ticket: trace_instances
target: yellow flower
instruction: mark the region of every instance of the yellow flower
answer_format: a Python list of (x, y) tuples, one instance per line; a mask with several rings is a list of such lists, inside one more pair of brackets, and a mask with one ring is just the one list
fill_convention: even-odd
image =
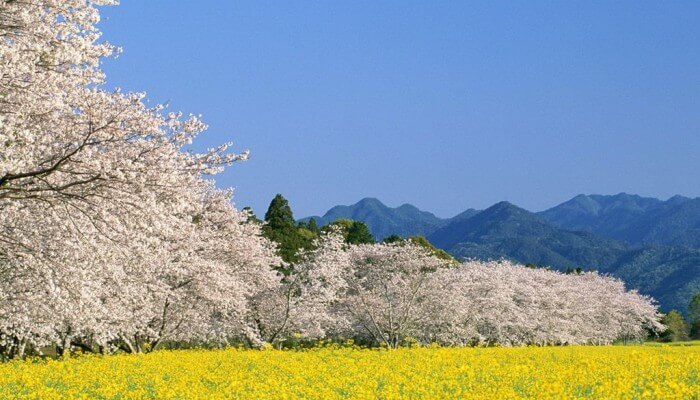
[(269, 398), (290, 399), (487, 399), (499, 398), (578, 399), (584, 398), (603, 399), (627, 398), (650, 399), (700, 399), (700, 346), (591, 346), (499, 348), (460, 348), (414, 347), (395, 350), (357, 348), (348, 340), (344, 346), (323, 346), (301, 351), (280, 351), (269, 348), (265, 351), (239, 349), (160, 351), (145, 355), (83, 356), (61, 361), (17, 361), (0, 365), (0, 398), (5, 399), (255, 399)]

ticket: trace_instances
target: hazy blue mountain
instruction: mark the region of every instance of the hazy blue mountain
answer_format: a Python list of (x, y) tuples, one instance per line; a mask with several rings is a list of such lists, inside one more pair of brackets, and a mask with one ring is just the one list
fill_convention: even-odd
[(561, 228), (568, 230), (592, 232), (607, 237), (628, 242), (633, 245), (658, 244), (700, 246), (700, 199), (692, 199), (681, 196), (675, 196), (666, 201), (621, 193), (613, 196), (595, 195), (579, 195), (566, 202), (540, 213), (543, 218)]
[(651, 296), (656, 299), (663, 310), (677, 309), (685, 313), (688, 303), (694, 294), (700, 292), (700, 249), (677, 246), (650, 246), (645, 248), (630, 251), (622, 257), (607, 271), (625, 281), (626, 285), (631, 288), (637, 288), (640, 292)]
[[(404, 237), (416, 235), (425, 236), (446, 224), (447, 220), (439, 218), (429, 212), (422, 211), (410, 204), (405, 204), (395, 208), (388, 207), (376, 198), (365, 198), (350, 206), (335, 206), (321, 217), (314, 217), (319, 227), (339, 219), (345, 218), (362, 221), (366, 224), (375, 238), (380, 240), (390, 235), (395, 234)], [(303, 219), (307, 222), (311, 217)]]
[(445, 222), (449, 223), (470, 218), (475, 215), (481, 212), (480, 210), (475, 210), (477, 209), (470, 208), (458, 214), (451, 218), (447, 221)]
[(645, 218), (641, 218), (639, 222), (634, 224), (628, 235), (630, 243), (676, 245), (700, 248), (700, 198), (680, 200), (673, 198), (666, 202), (664, 206), (649, 213)]
[[(663, 246), (655, 245), (638, 248), (632, 247), (620, 241), (605, 238), (589, 232), (569, 231), (553, 226), (541, 217), (503, 201), (468, 219), (454, 221), (430, 235), (428, 239), (439, 248), (443, 248), (457, 258), (495, 259), (504, 258), (519, 262), (550, 266), (559, 270), (574, 267), (588, 268), (611, 274), (623, 280), (629, 288), (633, 288), (656, 299), (663, 310), (677, 309), (683, 311), (694, 294), (700, 292), (700, 249), (680, 246)], [(680, 209), (672, 212), (673, 216), (695, 215), (695, 209), (691, 202), (683, 201)], [(671, 221), (661, 226), (674, 228), (680, 225), (687, 231), (688, 222), (679, 216), (680, 221), (665, 219), (660, 221)], [(663, 233), (664, 237), (669, 238), (668, 233)]]
[(424, 235), (437, 247), (447, 251), (457, 258), (495, 259), (506, 258), (522, 263), (528, 263), (562, 269), (573, 267), (589, 268), (612, 274), (624, 280), (628, 286), (657, 299), (662, 309), (667, 311), (673, 308), (684, 310), (693, 294), (700, 290), (700, 198), (692, 199), (678, 195), (665, 201), (622, 193), (615, 195), (581, 195), (548, 210), (535, 214), (504, 201), (482, 211), (470, 209), (448, 219), (442, 219), (408, 204), (395, 208), (387, 207), (376, 199), (364, 199), (351, 206), (338, 206), (331, 209), (322, 217), (316, 217), (318, 224), (326, 224), (340, 218), (349, 218), (365, 222), (378, 240), (394, 233), (403, 236)]
[(457, 258), (466, 258), (489, 259), (506, 258), (523, 263), (552, 266), (558, 268), (578, 267), (598, 269), (602, 266), (611, 266), (627, 249), (624, 244), (614, 240), (606, 239), (590, 233), (568, 231), (555, 227), (539, 216), (507, 202), (501, 202), (469, 218), (453, 221), (428, 236), (429, 241), (439, 248), (444, 249)]

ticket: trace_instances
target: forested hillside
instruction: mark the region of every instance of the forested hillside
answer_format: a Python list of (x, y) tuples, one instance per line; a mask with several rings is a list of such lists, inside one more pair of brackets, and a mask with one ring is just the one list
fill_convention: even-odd
[(677, 195), (665, 201), (621, 193), (616, 195), (579, 195), (566, 202), (542, 212), (534, 213), (507, 202), (500, 202), (482, 211), (470, 208), (454, 217), (443, 219), (409, 205), (393, 208), (387, 207), (376, 199), (365, 199), (351, 206), (336, 206), (318, 220), (325, 224), (337, 218), (347, 218), (365, 222), (377, 240), (395, 233), (400, 236), (425, 235), (430, 243), (459, 259), (493, 260), (503, 258), (526, 264), (563, 270), (597, 270), (620, 277), (631, 287), (654, 296), (663, 309), (685, 309), (693, 293), (700, 290), (700, 198), (693, 199)]

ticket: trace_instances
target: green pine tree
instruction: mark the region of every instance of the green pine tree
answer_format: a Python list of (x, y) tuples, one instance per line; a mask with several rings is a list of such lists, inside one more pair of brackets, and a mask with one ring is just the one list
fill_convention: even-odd
[(365, 223), (360, 221), (354, 221), (348, 230), (346, 238), (347, 243), (352, 244), (368, 244), (375, 243), (374, 238), (369, 229)]
[(285, 229), (296, 225), (294, 220), (292, 211), (286, 199), (281, 194), (277, 194), (271, 202), (264, 218), (268, 226), (274, 229)]
[(266, 223), (263, 227), (263, 235), (278, 244), (278, 252), (281, 258), (292, 266), (281, 270), (285, 273), (289, 272), (289, 268), (293, 268), (293, 264), (299, 261), (299, 253), (301, 249), (310, 248), (315, 235), (311, 234), (309, 230), (304, 227), (298, 227), (294, 219), (293, 214), (288, 202), (281, 194), (277, 194), (271, 202), (265, 216)]
[(313, 218), (312, 218), (308, 221), (307, 228), (308, 229), (318, 235), (320, 233), (320, 229), (317, 224), (316, 220)]

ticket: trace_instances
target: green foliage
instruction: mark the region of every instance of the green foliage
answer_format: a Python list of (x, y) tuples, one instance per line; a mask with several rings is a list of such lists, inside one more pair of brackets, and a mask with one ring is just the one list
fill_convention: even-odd
[(248, 222), (251, 222), (261, 224), (263, 221), (259, 219), (253, 211), (251, 207), (247, 206), (241, 210), (247, 213), (248, 213), (249, 217)]
[(566, 274), (574, 274), (578, 275), (583, 273), (583, 269), (580, 267), (573, 268), (569, 267), (563, 272)]
[(664, 316), (662, 322), (668, 329), (661, 334), (662, 340), (674, 342), (677, 341), (685, 341), (689, 340), (689, 326), (679, 311), (672, 310)]
[(397, 235), (390, 235), (382, 240), (383, 243), (400, 243), (409, 241), (422, 247), (426, 249), (439, 258), (447, 261), (458, 262), (450, 254), (441, 249), (439, 249), (432, 245), (425, 237), (421, 236), (412, 236), (406, 239), (403, 238)]
[(273, 229), (277, 229), (295, 227), (295, 222), (292, 211), (286, 199), (281, 194), (277, 194), (271, 202), (265, 216), (265, 220), (268, 226), (272, 227)]
[(358, 221), (353, 221), (353, 222), (349, 229), (346, 237), (346, 241), (350, 244), (369, 244), (375, 242), (373, 237), (365, 223)]
[(365, 244), (376, 243), (366, 224), (362, 222), (343, 218), (344, 219), (339, 219), (323, 227), (322, 230), (327, 231), (333, 227), (340, 230), (348, 244)]
[(450, 254), (443, 250), (437, 248), (430, 243), (425, 237), (421, 236), (413, 236), (407, 239), (415, 244), (419, 245), (428, 250), (432, 253), (437, 257), (444, 260), (457, 262)]
[(382, 241), (382, 243), (388, 243), (386, 244), (393, 243), (397, 243), (402, 242), (405, 240), (403, 238), (395, 234), (392, 234), (392, 235), (385, 237)]
[(700, 292), (698, 292), (691, 300), (688, 306), (688, 310), (687, 315), (691, 325), (690, 330), (690, 335), (692, 339), (700, 339)]
[(307, 229), (313, 232), (318, 235), (321, 232), (320, 229), (317, 224), (316, 220), (313, 218), (312, 217), (309, 221), (308, 220)]
[(691, 324), (690, 331), (690, 335), (691, 339), (696, 340), (700, 340), (700, 320), (697, 320)]
[(693, 322), (700, 321), (700, 291), (693, 296), (693, 297), (689, 303), (688, 308), (688, 313), (687, 313), (689, 321)]
[(321, 228), (323, 230), (322, 231), (326, 232), (333, 228), (339, 229), (342, 233), (346, 233), (349, 228), (352, 224), (353, 220), (345, 218), (341, 218), (334, 221), (325, 225)]
[[(308, 249), (312, 247), (313, 240), (317, 235), (312, 231), (306, 227), (298, 227), (293, 217), (293, 214), (288, 202), (281, 194), (277, 194), (273, 199), (265, 215), (265, 220), (266, 224), (263, 227), (263, 235), (278, 244), (278, 252), (284, 261), (290, 264), (293, 264), (299, 261), (299, 251), (302, 249)], [(280, 267), (280, 270), (285, 273), (289, 271)]]
[[(299, 227), (297, 230), (298, 235), (302, 237), (305, 241), (311, 242), (318, 237), (318, 234), (307, 227)], [(303, 248), (311, 248), (306, 246)]]

